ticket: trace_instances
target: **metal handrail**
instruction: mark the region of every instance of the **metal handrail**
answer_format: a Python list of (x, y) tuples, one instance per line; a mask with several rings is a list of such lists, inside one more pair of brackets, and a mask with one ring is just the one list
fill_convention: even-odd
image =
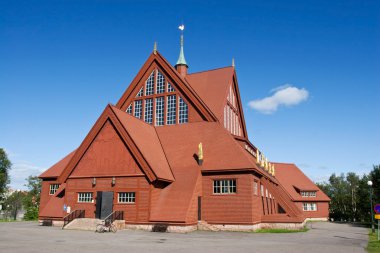
[(68, 224), (75, 219), (80, 218), (84, 218), (85, 216), (85, 210), (75, 210), (73, 211), (69, 214), (65, 216), (63, 220), (64, 222), (64, 224), (62, 228), (63, 228)]
[(114, 212), (107, 216), (104, 220), (104, 224), (107, 225), (111, 224), (116, 220), (123, 220), (124, 218), (124, 212), (122, 211), (114, 211)]

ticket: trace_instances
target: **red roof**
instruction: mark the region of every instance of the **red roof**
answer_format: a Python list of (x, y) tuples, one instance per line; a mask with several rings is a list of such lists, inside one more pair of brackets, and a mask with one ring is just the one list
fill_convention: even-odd
[(157, 135), (155, 127), (144, 122), (130, 115), (125, 112), (120, 110), (115, 107), (111, 106), (111, 108), (114, 112), (124, 127), (127, 132), (131, 137), (143, 156), (145, 158), (152, 168), (158, 179), (163, 179), (169, 181), (174, 181), (174, 178), (159, 139)]
[[(274, 163), (275, 167), (276, 178), (282, 187), (284, 188), (294, 201), (330, 201), (329, 197), (322, 191), (294, 164), (282, 163)], [(298, 193), (296, 189), (300, 191), (316, 191), (316, 197), (303, 197)]]
[(65, 168), (75, 153), (76, 150), (74, 150), (61, 160), (44, 172), (38, 177), (43, 178), (54, 178), (59, 176)]
[(223, 68), (195, 73), (189, 74), (186, 77), (186, 79), (205, 103), (213, 112), (218, 118), (220, 122), (223, 122), (223, 111), (228, 92), (228, 89), (233, 80), (234, 69), (232, 66)]

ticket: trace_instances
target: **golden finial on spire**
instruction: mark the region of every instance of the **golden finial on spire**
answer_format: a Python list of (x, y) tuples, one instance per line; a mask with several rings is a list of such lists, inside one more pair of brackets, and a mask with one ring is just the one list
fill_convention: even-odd
[(275, 167), (273, 163), (272, 166), (272, 176), (275, 176)]
[(268, 160), (269, 159), (265, 158), (265, 170), (268, 171)]
[(156, 54), (157, 52), (157, 42), (154, 42), (154, 46), (153, 53)]

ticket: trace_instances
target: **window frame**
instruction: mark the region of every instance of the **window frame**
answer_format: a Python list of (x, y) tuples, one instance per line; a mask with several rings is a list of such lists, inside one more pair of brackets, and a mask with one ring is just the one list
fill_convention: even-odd
[(49, 185), (49, 195), (54, 195), (56, 193), (60, 186), (60, 184), (54, 183), (53, 183)]
[[(237, 181), (239, 181), (235, 178), (223, 178), (221, 179), (214, 179), (212, 180), (213, 182), (212, 186), (213, 190), (212, 189), (213, 195), (234, 195), (238, 193), (237, 186)], [(219, 192), (215, 192), (216, 187), (217, 188), (219, 188)], [(215, 183), (218, 182), (220, 183), (216, 186)], [(230, 182), (234, 182), (231, 186)], [(227, 192), (224, 192), (225, 189), (227, 189)], [(234, 191), (231, 191), (231, 189), (234, 189)], [(223, 184), (226, 183), (228, 184)]]
[[(132, 192), (133, 191), (129, 192), (118, 192), (118, 198), (117, 196), (118, 202), (116, 203), (121, 204), (136, 204), (136, 192)], [(127, 196), (121, 196), (121, 194), (125, 194)], [(120, 201), (121, 199), (125, 199), (125, 201)], [(129, 194), (131, 194), (134, 196), (129, 196)], [(133, 201), (129, 201), (127, 200), (132, 200), (133, 198)]]
[[(93, 203), (94, 201), (94, 196), (93, 192), (78, 192), (77, 195), (77, 203)], [(83, 193), (85, 196), (80, 197)]]

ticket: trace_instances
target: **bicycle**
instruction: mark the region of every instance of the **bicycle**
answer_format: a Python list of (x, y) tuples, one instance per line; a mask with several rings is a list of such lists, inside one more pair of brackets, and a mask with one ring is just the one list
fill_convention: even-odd
[(107, 232), (111, 232), (116, 233), (117, 231), (117, 227), (112, 223), (103, 221), (102, 223), (97, 225), (96, 227), (96, 231), (94, 232), (102, 233)]

